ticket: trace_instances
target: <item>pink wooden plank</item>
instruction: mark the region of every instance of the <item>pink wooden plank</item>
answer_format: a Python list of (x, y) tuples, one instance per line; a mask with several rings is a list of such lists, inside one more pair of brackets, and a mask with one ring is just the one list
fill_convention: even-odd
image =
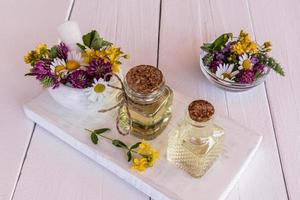
[(97, 29), (101, 36), (113, 42), (118, 46), (122, 47), (123, 51), (130, 54), (130, 59), (124, 62), (123, 67), (124, 71), (133, 66), (148, 63), (146, 64), (156, 65), (159, 16), (159, 0), (144, 1), (136, 0), (127, 1), (113, 0), (100, 0), (102, 1), (93, 0), (86, 4), (86, 1), (77, 1), (72, 16), (71, 20), (76, 20), (80, 25), (83, 34), (92, 29)]
[(23, 1), (0, 1), (0, 17), (1, 21), (0, 42), (1, 46), (0, 51), (0, 57), (1, 61), (0, 72), (2, 76), (0, 80), (0, 91), (1, 95), (0, 104), (0, 133), (1, 137), (0, 144), (0, 199), (9, 199), (12, 195), (24, 157), (25, 153), (33, 127), (33, 123), (25, 118), (23, 113), (22, 104), (28, 101), (42, 89), (35, 80), (29, 78), (25, 78), (24, 75), (29, 70), (23, 62), (23, 55), (41, 41), (52, 43), (56, 41), (55, 34), (53, 31), (60, 22), (63, 21), (69, 4), (69, 0), (61, 1), (36, 1), (29, 2)]
[(300, 12), (300, 2), (295, 0), (285, 1), (276, 0), (274, 1), (256, 1), (249, 1), (251, 14), (253, 18), (253, 25), (257, 39), (270, 39), (273, 43), (273, 51), (271, 54), (281, 62), (286, 72), (286, 76), (283, 78), (272, 73), (267, 81), (266, 87), (273, 119), (274, 126), (282, 161), (283, 168), (286, 180), (287, 187), (290, 199), (300, 199), (300, 173), (299, 169), (300, 161), (300, 137), (299, 133), (300, 125), (300, 81), (299, 77), (300, 71), (299, 65), (300, 65), (299, 55), (300, 49)]
[[(25, 164), (22, 176), (16, 192), (16, 199), (100, 199), (104, 200), (113, 199), (148, 199), (148, 197), (132, 187), (103, 168), (81, 155), (51, 136), (46, 135), (42, 129), (37, 128), (33, 136), (32, 143), (28, 153), (28, 158)], [(76, 20), (79, 24), (83, 33), (95, 29), (99, 31), (101, 36), (113, 42), (118, 46), (121, 46), (123, 51), (130, 54), (131, 57), (129, 61), (124, 61), (124, 72), (129, 67), (139, 64), (144, 63), (155, 65), (157, 57), (157, 48), (159, 13), (159, 0), (147, 1), (124, 1), (94, 0), (88, 1), (80, 0), (76, 0), (72, 15), (70, 20)], [(56, 29), (52, 29), (51, 32), (56, 33)], [(43, 156), (47, 154), (46, 158)]]
[(134, 189), (125, 182), (99, 165), (98, 165), (57, 138), (40, 127), (37, 127), (33, 137), (28, 155), (22, 172), (23, 174), (19, 182), (17, 190), (15, 194), (15, 200), (64, 200), (68, 199), (73, 200), (77, 199), (88, 200), (98, 199), (103, 200), (118, 200), (129, 199), (144, 200), (149, 199), (144, 194)]
[(162, 3), (162, 17), (160, 43), (159, 67), (165, 72), (167, 82), (182, 93), (195, 98), (204, 98), (214, 103), (218, 114), (227, 115), (232, 118), (262, 134), (264, 137), (262, 145), (256, 157), (241, 179), (235, 191), (231, 195), (231, 199), (238, 197), (242, 199), (286, 199), (286, 193), (280, 164), (267, 100), (264, 87), (263, 85), (248, 92), (237, 94), (222, 91), (209, 83), (201, 73), (199, 67), (199, 55), (201, 43), (211, 40), (221, 33), (229, 31), (237, 34), (242, 27), (247, 30), (252, 34), (251, 22), (249, 15), (246, 1), (233, 0), (227, 1), (200, 1), (192, 0), (186, 1), (164, 0)]

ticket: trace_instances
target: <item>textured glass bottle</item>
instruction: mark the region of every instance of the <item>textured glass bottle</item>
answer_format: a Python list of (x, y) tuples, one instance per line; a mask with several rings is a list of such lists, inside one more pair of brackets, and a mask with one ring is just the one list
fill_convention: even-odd
[(214, 109), (212, 105), (208, 102), (203, 100), (197, 100), (192, 102), (189, 106), (188, 113), (186, 117), (183, 121), (179, 123), (175, 129), (170, 132), (168, 143), (167, 154), (167, 159), (175, 164), (175, 165), (184, 170), (194, 177), (200, 177), (204, 175), (207, 170), (211, 167), (216, 158), (220, 155), (222, 148), (222, 142), (224, 138), (224, 130), (220, 127), (214, 124), (212, 117), (214, 113)]
[[(125, 91), (129, 99), (128, 105), (128, 109), (132, 120), (132, 127), (131, 134), (143, 139), (149, 140), (153, 139), (159, 135), (164, 129), (167, 125), (171, 117), (171, 108), (173, 97), (173, 92), (165, 83), (162, 72), (155, 67), (147, 65), (139, 65), (129, 70), (124, 80), (124, 85)], [(119, 112), (119, 119), (122, 129), (128, 128), (128, 114), (126, 108), (122, 107)]]

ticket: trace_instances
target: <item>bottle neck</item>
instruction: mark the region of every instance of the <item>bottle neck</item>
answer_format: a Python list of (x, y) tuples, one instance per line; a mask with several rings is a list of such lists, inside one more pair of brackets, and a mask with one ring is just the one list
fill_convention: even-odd
[(195, 121), (190, 118), (189, 113), (187, 113), (186, 119), (186, 123), (187, 123), (191, 126), (191, 130), (187, 136), (190, 139), (188, 139), (191, 143), (198, 144), (202, 144), (202, 141), (205, 140), (210, 137), (213, 133), (214, 124), (214, 120), (212, 117), (210, 120), (203, 122), (199, 122)]
[(191, 118), (188, 112), (186, 115), (186, 120), (188, 123), (196, 128), (205, 128), (213, 126), (214, 120), (212, 117), (210, 120), (203, 122), (198, 122), (192, 119)]
[(136, 92), (129, 87), (127, 83), (126, 78), (124, 80), (124, 85), (125, 91), (127, 95), (130, 99), (132, 101), (135, 103), (144, 104), (150, 104), (156, 102), (158, 99), (163, 93), (166, 86), (164, 80), (161, 84), (160, 87), (151, 93), (147, 94), (140, 93)]

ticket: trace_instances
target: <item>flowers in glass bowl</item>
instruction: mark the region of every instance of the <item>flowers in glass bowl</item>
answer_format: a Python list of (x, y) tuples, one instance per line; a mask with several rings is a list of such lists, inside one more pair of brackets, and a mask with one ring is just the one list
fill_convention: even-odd
[(205, 43), (200, 47), (205, 53), (201, 57), (201, 61), (206, 69), (208, 69), (209, 73), (213, 75), (211, 79), (218, 79), (226, 83), (233, 83), (232, 87), (237, 88), (242, 84), (249, 85), (254, 84), (264, 77), (271, 69), (284, 77), (284, 72), (280, 64), (273, 58), (268, 55), (271, 50), (271, 42), (265, 42), (261, 45), (258, 44), (249, 37), (249, 34), (242, 30), (237, 38), (233, 37), (233, 33), (226, 33), (221, 35), (213, 43)]
[[(105, 40), (99, 36), (98, 32), (94, 30), (86, 34), (81, 37), (80, 31), (76, 22), (68, 22), (60, 26), (61, 38), (66, 38), (58, 44), (51, 47), (49, 47), (45, 44), (41, 43), (35, 49), (30, 51), (24, 58), (25, 63), (31, 65), (29, 73), (25, 74), (27, 76), (34, 76), (46, 88), (50, 88), (58, 92), (53, 92), (48, 90), (55, 100), (69, 108), (78, 107), (81, 106), (75, 104), (87, 104), (82, 94), (84, 94), (86, 99), (92, 102), (90, 103), (103, 101), (107, 96), (111, 96), (113, 90), (108, 86), (113, 84), (114, 81), (112, 76), (106, 75), (111, 73), (120, 74), (121, 59), (128, 59), (128, 55), (124, 54), (119, 47), (115, 47), (112, 43)], [(63, 99), (71, 96), (69, 99)], [(70, 94), (78, 94), (76, 96)], [(77, 99), (78, 102), (74, 103)]]

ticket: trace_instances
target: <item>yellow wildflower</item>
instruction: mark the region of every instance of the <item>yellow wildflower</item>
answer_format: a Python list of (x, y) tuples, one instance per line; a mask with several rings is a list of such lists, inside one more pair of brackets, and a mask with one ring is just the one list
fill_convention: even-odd
[(237, 42), (239, 43), (234, 44), (232, 48), (233, 53), (237, 53), (235, 54), (240, 55), (244, 53), (244, 49), (242, 45), (240, 44), (242, 43)]
[(140, 171), (144, 171), (147, 168), (152, 167), (158, 158), (159, 157), (159, 153), (153, 148), (152, 149), (151, 145), (143, 141), (142, 142), (141, 144), (140, 144), (138, 149), (137, 152), (142, 157), (141, 159), (135, 158), (133, 160), (133, 165), (131, 168), (131, 169)]
[(258, 47), (256, 43), (254, 42), (250, 42), (250, 44), (248, 46), (246, 51), (250, 53), (250, 54), (254, 54), (258, 52)]
[(119, 73), (120, 71), (120, 65), (115, 63), (113, 63), (112, 66), (112, 72), (115, 73)]
[(147, 159), (145, 158), (137, 159), (139, 158), (134, 158), (133, 160), (133, 164), (131, 168), (132, 170), (136, 170), (141, 172), (145, 170), (147, 167)]
[(151, 154), (154, 149), (152, 148), (150, 144), (143, 141), (142, 142), (139, 146), (139, 148), (137, 152), (139, 153), (137, 154), (143, 155), (147, 155)]
[(28, 54), (24, 56), (24, 62), (27, 64), (31, 63), (30, 62), (31, 52), (28, 52)]
[(47, 52), (47, 45), (43, 43), (40, 43), (36, 48), (35, 50), (37, 54), (43, 54)]
[(265, 51), (270, 51), (273, 49), (271, 48), (272, 46), (270, 41), (266, 41), (265, 43), (264, 41), (263, 47)]
[(105, 52), (108, 56), (111, 62), (114, 63), (115, 61), (123, 52), (121, 52), (120, 48), (116, 48), (111, 46), (112, 47), (107, 48), (105, 51)]

